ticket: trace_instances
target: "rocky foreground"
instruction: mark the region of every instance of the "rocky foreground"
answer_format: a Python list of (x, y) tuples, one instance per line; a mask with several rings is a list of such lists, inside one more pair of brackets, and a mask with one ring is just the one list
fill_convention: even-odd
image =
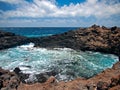
[(22, 83), (18, 75), (16, 74), (18, 73), (12, 72), (7, 71), (9, 70), (4, 70), (0, 68), (0, 90), (120, 90), (120, 62), (119, 62), (115, 64), (114, 64), (112, 68), (111, 69), (107, 69), (99, 74), (89, 79), (79, 78), (76, 79), (72, 81), (66, 82), (62, 81), (60, 82), (56, 82), (58, 81), (54, 78), (56, 77), (51, 76), (45, 83), (41, 83), (29, 84)]
[[(16, 46), (24, 44), (31, 42), (35, 43), (35, 46), (38, 47), (54, 48), (55, 47), (64, 47), (71, 48), (77, 50), (84, 50), (99, 51), (99, 52), (115, 54), (115, 55), (120, 56), (120, 28), (117, 27), (107, 28), (103, 26), (102, 27), (94, 25), (88, 28), (81, 28), (75, 31), (71, 31), (56, 35), (46, 37), (34, 38), (28, 38), (16, 35), (12, 33), (0, 31), (0, 50)], [(93, 77), (88, 79), (82, 78), (77, 78), (76, 80), (65, 82), (63, 81), (59, 82), (54, 78), (56, 77), (51, 76), (47, 81), (43, 83), (37, 82), (39, 83), (30, 84), (26, 84), (22, 81), (25, 76), (20, 76), (23, 74), (19, 74), (19, 69), (15, 70), (13, 71), (15, 72), (11, 72), (7, 70), (2, 70), (4, 69), (0, 68), (0, 90), (120, 90), (120, 62), (116, 62), (111, 69), (107, 69), (99, 74)], [(40, 77), (42, 76), (37, 76)]]

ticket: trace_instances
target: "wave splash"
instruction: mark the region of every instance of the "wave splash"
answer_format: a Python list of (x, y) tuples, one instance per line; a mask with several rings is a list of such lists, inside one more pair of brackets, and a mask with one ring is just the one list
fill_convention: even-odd
[(0, 66), (5, 69), (14, 70), (17, 66), (18, 68), (19, 66), (23, 73), (28, 73), (32, 75), (30, 76), (34, 76), (34, 74), (38, 74), (40, 73), (52, 71), (56, 71), (58, 73), (54, 76), (59, 80), (63, 80), (66, 81), (74, 79), (78, 77), (82, 77), (89, 78), (104, 70), (104, 69), (112, 67), (113, 64), (118, 61), (118, 57), (110, 54), (104, 54), (97, 52), (91, 52), (89, 51), (85, 52), (79, 51), (79, 52), (69, 48), (53, 48), (55, 49), (38, 48), (34, 47), (34, 43), (29, 43), (31, 44), (19, 46), (15, 48), (11, 48), (7, 50), (1, 51), (0, 52)]

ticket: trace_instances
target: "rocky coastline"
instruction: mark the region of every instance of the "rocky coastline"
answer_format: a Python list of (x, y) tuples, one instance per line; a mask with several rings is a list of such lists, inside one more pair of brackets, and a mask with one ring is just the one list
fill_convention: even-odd
[[(1, 50), (13, 47), (20, 45), (30, 43), (28, 42), (33, 42), (37, 48), (38, 47), (52, 48), (59, 47), (64, 47), (71, 48), (76, 50), (80, 50), (87, 51), (85, 50), (92, 51), (98, 51), (98, 52), (114, 54), (118, 56), (120, 61), (120, 28), (116, 27), (109, 28), (102, 26), (102, 27), (95, 25), (94, 25), (88, 28), (79, 28), (78, 30), (66, 32), (62, 34), (59, 34), (45, 37), (29, 38), (13, 34), (13, 33), (8, 32), (0, 31), (0, 50)], [(115, 63), (112, 68), (104, 70), (104, 71), (93, 77), (88, 79), (82, 78), (78, 78), (72, 81), (64, 82), (65, 81), (58, 82), (55, 78), (54, 76), (55, 72), (49, 72), (38, 75), (39, 80), (38, 82), (26, 83), (24, 82), (25, 78), (29, 77), (29, 75), (24, 75), (26, 74), (21, 73), (19, 68), (14, 68), (16, 69), (12, 72), (11, 72), (7, 70), (2, 70), (4, 69), (0, 68), (0, 90), (119, 90), (120, 88), (120, 62)], [(47, 77), (48, 73), (51, 77), (49, 78)]]
[(34, 43), (35, 43), (36, 47), (55, 48), (53, 47), (62, 47), (73, 48), (71, 49), (86, 51), (86, 50), (91, 51), (96, 51), (100, 52), (113, 54), (118, 55), (119, 55), (120, 51), (120, 28), (116, 27), (116, 26), (109, 28), (108, 28), (104, 26), (101, 27), (96, 25), (93, 25), (93, 26), (86, 28), (80, 28), (77, 30), (75, 30), (63, 33), (64, 34), (59, 34), (46, 37), (34, 38), (30, 38), (30, 41)]
[(29, 43), (29, 41), (27, 37), (20, 36), (18, 35), (13, 34), (15, 33), (7, 32), (0, 30), (0, 50), (11, 48), (16, 46), (24, 44)]

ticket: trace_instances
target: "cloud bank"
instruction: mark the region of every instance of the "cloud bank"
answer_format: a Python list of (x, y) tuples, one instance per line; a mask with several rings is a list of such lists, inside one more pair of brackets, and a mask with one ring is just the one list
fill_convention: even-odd
[(64, 20), (63, 21), (67, 19), (65, 18), (72, 19), (70, 18), (77, 20), (79, 18), (81, 18), (81, 22), (83, 18), (90, 18), (92, 17), (96, 19), (97, 20), (96, 22), (100, 20), (98, 19), (103, 19), (110, 18), (115, 15), (120, 16), (120, 4), (119, 0), (86, 0), (85, 2), (74, 4), (72, 3), (68, 5), (60, 6), (57, 5), (57, 1), (53, 0), (33, 0), (33, 2), (28, 2), (24, 0), (0, 0), (2, 2), (3, 2), (14, 5), (18, 7), (13, 10), (4, 11), (0, 10), (0, 16), (2, 19), (6, 19), (15, 18), (15, 19), (22, 18), (27, 19), (25, 18), (31, 19), (29, 18), (33, 19), (48, 18), (54, 18), (51, 20), (58, 19), (60, 21), (61, 21), (60, 18)]

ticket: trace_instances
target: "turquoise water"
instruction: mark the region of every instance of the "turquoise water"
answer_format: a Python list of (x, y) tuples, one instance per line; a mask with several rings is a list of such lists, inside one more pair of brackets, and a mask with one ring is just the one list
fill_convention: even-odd
[[(21, 67), (22, 72), (27, 73), (35, 74), (39, 73), (46, 72), (53, 70), (57, 70), (58, 72), (56, 76), (55, 77), (59, 80), (63, 80), (65, 81), (74, 79), (78, 77), (84, 77), (88, 78), (104, 70), (104, 69), (112, 67), (113, 64), (118, 61), (118, 57), (110, 54), (104, 54), (97, 52), (89, 52), (91, 51), (84, 52), (80, 51), (76, 51), (72, 49), (66, 48), (56, 48), (52, 49), (40, 48), (35, 48), (33, 43), (29, 43), (31, 44), (19, 46), (14, 48), (11, 48), (7, 50), (0, 51), (0, 67), (4, 68), (5, 69), (14, 70), (15, 67)], [(30, 68), (27, 67), (29, 66)]]

